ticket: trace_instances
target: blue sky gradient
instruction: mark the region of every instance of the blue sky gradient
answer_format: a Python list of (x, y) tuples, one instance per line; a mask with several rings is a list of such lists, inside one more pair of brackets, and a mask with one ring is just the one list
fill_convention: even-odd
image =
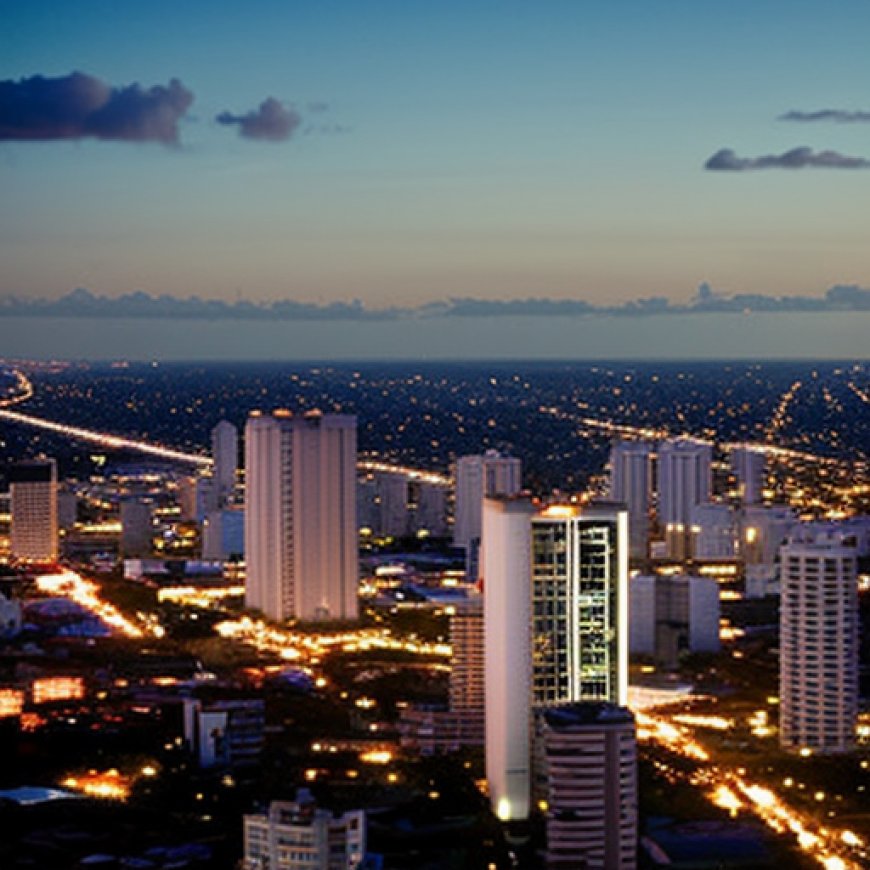
[[(90, 139), (0, 142), (0, 295), (55, 298), (79, 286), (110, 296), (136, 291), (250, 300), (290, 299), (319, 303), (360, 298), (367, 306), (414, 305), (447, 298), (577, 297), (603, 305), (657, 294), (685, 302), (703, 279), (728, 292), (819, 295), (832, 284), (870, 285), (870, 170), (817, 168), (716, 172), (703, 169), (709, 157), (725, 147), (746, 158), (781, 154), (799, 146), (870, 159), (870, 124), (779, 121), (788, 110), (870, 110), (870, 6), (865, 2), (546, 2), (219, 2), (0, 2), (3, 25), (0, 81), (84, 72), (114, 86), (166, 84), (176, 77), (195, 95), (176, 146)], [(297, 109), (303, 122), (286, 142), (253, 141), (214, 121), (219, 112), (250, 112), (269, 96)]]

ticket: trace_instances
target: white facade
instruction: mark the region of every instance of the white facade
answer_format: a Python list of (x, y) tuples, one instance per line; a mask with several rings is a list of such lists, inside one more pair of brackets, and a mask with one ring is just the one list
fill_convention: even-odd
[(780, 674), (780, 742), (785, 748), (823, 753), (847, 752), (854, 747), (858, 697), (858, 648), (857, 559), (861, 552), (858, 537), (846, 526), (808, 524), (795, 529), (781, 549)]
[(358, 539), (356, 517), (356, 417), (313, 413), (297, 418), (284, 411), (271, 415), (250, 415), (246, 429), (246, 489), (245, 554), (247, 567), (246, 606), (258, 609), (272, 619), (354, 619), (358, 612)]
[(481, 537), (483, 500), (487, 497), (516, 495), (521, 489), (521, 462), (519, 458), (502, 455), (495, 451), (488, 451), (483, 455), (459, 456), (456, 465), (455, 480), (456, 484), (455, 501), (454, 545), (468, 550), (474, 541), (479, 543)]
[(627, 512), (619, 506), (602, 504), (581, 509), (571, 506), (551, 506), (539, 512), (529, 499), (503, 497), (484, 500), (482, 547), (485, 652), (486, 768), (492, 807), (501, 820), (519, 820), (529, 816), (531, 775), (530, 742), (531, 710), (581, 701), (607, 701), (625, 705), (627, 698), (628, 660), (628, 549)]
[(547, 834), (546, 862), (549, 868), (582, 867), (591, 870), (635, 870), (637, 857), (637, 820), (638, 786), (634, 718), (629, 710), (609, 704), (573, 704), (545, 710), (539, 718), (539, 751)]
[(354, 810), (337, 817), (327, 810), (317, 807), (310, 793), (304, 789), (299, 789), (295, 801), (272, 801), (266, 814), (248, 815), (243, 816), (244, 834), (244, 855), (242, 865), (245, 870), (353, 870), (362, 864), (366, 850), (366, 816), (363, 810)]
[(19, 463), (10, 468), (11, 554), (14, 558), (37, 561), (54, 561), (58, 554), (57, 474), (56, 462), (52, 458)]
[(738, 534), (735, 514), (730, 505), (718, 503), (705, 502), (692, 507), (690, 512), (691, 524), (691, 552), (695, 559), (734, 559), (737, 549), (737, 538)]
[(766, 462), (765, 454), (749, 446), (738, 446), (732, 449), (730, 457), (731, 470), (735, 477), (740, 500), (743, 505), (751, 505), (761, 503), (763, 494)]
[(646, 558), (648, 554), (649, 522), (652, 494), (652, 463), (653, 451), (651, 445), (645, 442), (618, 442), (613, 445), (610, 456), (611, 475), (610, 486), (610, 498), (614, 501), (624, 504), (628, 512), (630, 557), (639, 559)]
[(484, 599), (486, 742), (486, 770), (491, 804), (498, 817), (504, 821), (525, 819), (529, 815), (531, 776), (530, 740), (531, 718), (531, 602), (530, 589), (531, 545), (530, 524), (535, 509), (529, 499), (488, 499), (484, 500), (482, 560)]
[(710, 444), (687, 439), (677, 439), (660, 442), (658, 449), (658, 518), (668, 544), (668, 554), (674, 558), (684, 558), (688, 555), (691, 511), (694, 506), (709, 501), (712, 489), (712, 449)]
[(238, 430), (233, 424), (225, 420), (221, 420), (213, 429), (211, 434), (214, 488), (212, 495), (211, 509), (218, 509), (222, 508), (232, 501), (235, 488), (238, 465)]
[(641, 575), (631, 578), (629, 585), (629, 609), (630, 617), (629, 644), (631, 653), (653, 656), (667, 667), (676, 666), (681, 652), (718, 652), (720, 648), (720, 600), (718, 583), (712, 577)]

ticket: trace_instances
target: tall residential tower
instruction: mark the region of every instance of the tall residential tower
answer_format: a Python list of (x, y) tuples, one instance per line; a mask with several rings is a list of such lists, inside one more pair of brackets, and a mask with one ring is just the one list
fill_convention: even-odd
[(355, 489), (356, 481), (356, 417), (340, 415), (325, 415), (315, 412), (296, 417), (283, 410), (269, 415), (251, 414), (245, 431), (246, 516), (245, 520), (246, 604), (277, 620), (296, 618), (304, 620), (357, 618), (358, 550)]

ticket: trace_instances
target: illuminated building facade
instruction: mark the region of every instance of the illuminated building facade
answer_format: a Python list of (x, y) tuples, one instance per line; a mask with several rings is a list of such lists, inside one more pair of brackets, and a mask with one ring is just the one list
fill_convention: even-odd
[(485, 499), (483, 519), (483, 557), (486, 737), (486, 768), (492, 806), (499, 818), (507, 821), (527, 818), (530, 808), (532, 711), (584, 701), (625, 704), (627, 699), (628, 657), (628, 545), (627, 512), (620, 505), (552, 506), (540, 511), (527, 498)]
[(270, 415), (251, 414), (246, 427), (245, 463), (246, 489), (245, 513), (246, 605), (277, 621), (295, 617), (302, 620), (355, 619), (358, 612), (358, 534), (356, 518), (356, 417), (313, 413), (295, 417), (284, 411)]
[(780, 662), (780, 743), (784, 748), (822, 753), (846, 752), (854, 748), (857, 713), (859, 649), (858, 644), (857, 560), (861, 552), (857, 536), (846, 524), (825, 526), (810, 524), (795, 529), (781, 549)]
[(536, 707), (583, 701), (604, 701), (624, 705), (627, 699), (628, 653), (628, 513), (619, 506), (602, 504), (579, 509), (571, 507), (551, 507), (534, 516), (531, 523), (532, 545), (531, 593), (532, 611), (533, 700)]
[(547, 868), (599, 868), (609, 870), (634, 870), (637, 859), (637, 807), (638, 795), (635, 726), (631, 711), (617, 705), (582, 703), (546, 709), (539, 715), (537, 748), (541, 780), (542, 808), (545, 816), (547, 837), (546, 864)]
[(42, 459), (14, 464), (9, 471), (11, 516), (11, 555), (15, 558), (34, 561), (54, 561), (58, 554), (57, 469), (54, 459)]

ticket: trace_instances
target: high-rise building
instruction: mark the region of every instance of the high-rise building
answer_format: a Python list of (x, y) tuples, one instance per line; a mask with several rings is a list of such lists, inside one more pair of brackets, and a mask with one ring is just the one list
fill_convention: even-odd
[(209, 702), (187, 697), (183, 703), (184, 735), (190, 752), (200, 767), (241, 767), (257, 765), (264, 745), (265, 705), (261, 699), (244, 699), (214, 700)]
[(742, 505), (753, 505), (761, 502), (763, 493), (766, 462), (766, 458), (764, 453), (747, 445), (740, 445), (732, 449), (730, 456), (731, 471), (734, 475), (737, 485), (737, 492)]
[(464, 743), (482, 743), (485, 705), (484, 638), (484, 625), (483, 602), (479, 595), (462, 602), (457, 602), (450, 617), (449, 637), (452, 650), (449, 686), (449, 710), (460, 718), (464, 725), (467, 738)]
[(456, 485), (455, 498), (454, 545), (468, 550), (474, 540), (478, 542), (481, 536), (483, 501), (484, 497), (516, 495), (521, 489), (521, 463), (520, 458), (502, 455), (496, 451), (488, 451), (482, 455), (471, 455), (459, 457), (456, 463), (455, 481)]
[(626, 708), (608, 704), (582, 703), (545, 709), (538, 717), (537, 766), (546, 825), (546, 866), (555, 870), (583, 867), (592, 870), (634, 870), (637, 858), (637, 809), (638, 795), (635, 728), (633, 716)]
[(628, 513), (620, 506), (601, 503), (579, 509), (572, 506), (550, 506), (532, 518), (532, 590), (533, 700), (537, 707), (584, 701), (605, 701), (621, 705), (627, 702), (628, 668)]
[(664, 530), (668, 553), (671, 558), (682, 559), (690, 555), (691, 508), (710, 500), (712, 488), (712, 449), (710, 444), (689, 439), (677, 439), (660, 442), (658, 449), (658, 517), (660, 526)]
[(528, 817), (530, 806), (531, 771), (531, 606), (530, 583), (531, 548), (530, 522), (535, 510), (531, 500), (523, 498), (488, 499), (484, 501), (482, 565), (484, 599), (485, 669), (485, 742), (486, 770), (491, 804), (498, 817), (504, 821), (521, 820)]
[(58, 554), (57, 471), (55, 459), (40, 459), (12, 465), (9, 472), (11, 521), (11, 554), (14, 558), (37, 561), (54, 561)]
[(847, 752), (854, 747), (858, 696), (858, 612), (857, 559), (861, 553), (858, 534), (845, 523), (840, 525), (809, 524), (796, 528), (781, 549), (780, 670), (780, 742), (783, 747), (795, 750), (807, 749), (819, 753)]
[(482, 455), (461, 456), (457, 459), (455, 477), (454, 545), (466, 550), (466, 572), (470, 580), (476, 580), (479, 566), (479, 554), (482, 529), (483, 498), (489, 497), (517, 495), (521, 490), (521, 460), (516, 457), (506, 456), (491, 450)]
[(211, 434), (214, 486), (211, 497), (213, 502), (209, 506), (210, 510), (221, 509), (232, 501), (237, 477), (239, 452), (238, 443), (238, 430), (233, 424), (226, 420), (221, 420), (212, 430)]
[(358, 611), (358, 533), (356, 519), (356, 417), (315, 413), (298, 416), (280, 411), (270, 415), (251, 414), (245, 429), (246, 514), (245, 518), (246, 606), (258, 609), (274, 620), (297, 618), (305, 620), (356, 618)]
[(295, 801), (273, 801), (265, 814), (244, 815), (244, 855), (242, 865), (245, 870), (346, 870), (362, 866), (366, 851), (366, 813), (361, 810), (353, 810), (338, 816), (327, 810), (317, 806), (311, 793), (306, 789), (298, 789)]
[(629, 555), (633, 558), (642, 559), (647, 557), (650, 526), (650, 514), (652, 498), (652, 465), (653, 453), (652, 446), (645, 442), (616, 442), (612, 448), (610, 458), (611, 473), (610, 486), (610, 496), (613, 501), (624, 504), (628, 510), (629, 530)]
[(713, 578), (689, 576), (634, 576), (629, 582), (629, 649), (632, 654), (652, 655), (663, 667), (676, 667), (683, 652), (718, 652), (720, 648), (720, 599), (718, 582)]
[(530, 764), (530, 723), (532, 710), (585, 701), (626, 704), (628, 668), (628, 536), (626, 511), (620, 505), (601, 504), (584, 507), (552, 506), (539, 511), (525, 498), (503, 498), (484, 501), (483, 566), (485, 642), (486, 760), (491, 802), (498, 816), (506, 821), (525, 818), (529, 812)]

